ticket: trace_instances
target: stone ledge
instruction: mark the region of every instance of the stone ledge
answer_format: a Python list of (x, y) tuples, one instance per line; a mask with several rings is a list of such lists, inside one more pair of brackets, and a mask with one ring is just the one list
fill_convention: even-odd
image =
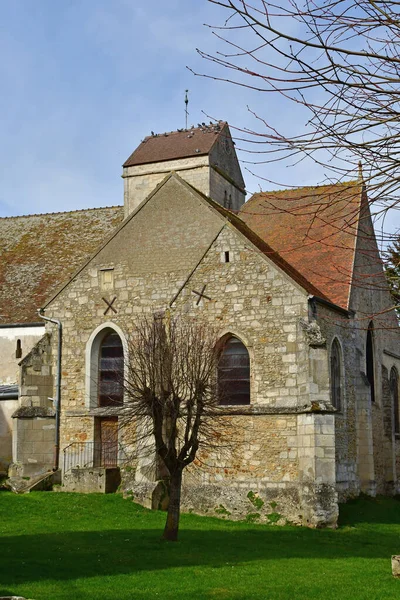
[(55, 411), (53, 408), (49, 408), (38, 406), (37, 407), (33, 406), (22, 406), (13, 413), (12, 418), (34, 418), (38, 417), (45, 418), (55, 418)]
[[(275, 415), (321, 413), (335, 414), (337, 411), (331, 404), (320, 402), (313, 402), (309, 405), (289, 407), (285, 406), (281, 407), (277, 406), (272, 407), (263, 405), (231, 406), (222, 407), (215, 412), (219, 416), (240, 416)], [(65, 411), (65, 415), (69, 417), (84, 417), (107, 416), (129, 416), (129, 406), (112, 408), (83, 409), (71, 410)]]

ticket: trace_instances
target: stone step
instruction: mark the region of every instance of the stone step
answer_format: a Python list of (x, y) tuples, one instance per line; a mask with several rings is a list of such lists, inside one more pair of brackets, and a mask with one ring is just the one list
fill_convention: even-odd
[(61, 471), (59, 470), (55, 472), (46, 472), (46, 473), (27, 478), (21, 477), (10, 477), (6, 483), (7, 487), (16, 494), (28, 493), (32, 491), (46, 491), (51, 490), (53, 485), (61, 483)]

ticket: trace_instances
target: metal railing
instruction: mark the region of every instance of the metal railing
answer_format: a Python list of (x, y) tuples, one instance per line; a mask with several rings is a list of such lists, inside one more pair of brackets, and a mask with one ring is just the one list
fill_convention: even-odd
[(117, 467), (119, 463), (119, 459), (121, 455), (121, 449), (118, 443), (112, 441), (108, 442), (95, 441), (93, 442), (73, 442), (63, 449), (63, 468), (65, 473), (75, 468), (108, 467)]

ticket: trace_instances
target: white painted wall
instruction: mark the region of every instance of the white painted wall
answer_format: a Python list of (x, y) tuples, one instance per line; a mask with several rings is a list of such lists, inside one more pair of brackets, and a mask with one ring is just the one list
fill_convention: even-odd
[[(0, 328), (0, 385), (10, 384), (14, 384), (18, 383), (18, 364), (22, 359), (32, 348), (36, 343), (45, 333), (45, 326), (41, 326), (11, 327)], [(21, 339), (22, 354), (21, 358), (16, 358), (17, 339)]]

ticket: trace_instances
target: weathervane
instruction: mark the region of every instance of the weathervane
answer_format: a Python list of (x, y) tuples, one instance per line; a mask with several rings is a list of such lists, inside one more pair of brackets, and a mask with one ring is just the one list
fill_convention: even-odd
[(188, 109), (188, 101), (189, 103), (188, 94), (189, 90), (187, 88), (185, 91), (185, 129), (189, 128), (188, 127), (188, 114), (189, 116)]

